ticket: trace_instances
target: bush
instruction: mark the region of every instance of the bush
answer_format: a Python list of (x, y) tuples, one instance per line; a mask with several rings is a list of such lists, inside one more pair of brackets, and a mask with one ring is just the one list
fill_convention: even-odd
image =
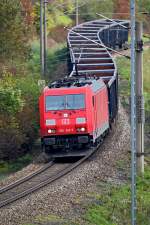
[(29, 150), (38, 134), (38, 103), (39, 89), (37, 83), (38, 77), (34, 78), (29, 75), (23, 78), (18, 77), (14, 77), (9, 73), (5, 71), (0, 82), (0, 114), (1, 112), (0, 119), (0, 159), (9, 159), (16, 158), (21, 155), (25, 152)]
[[(32, 155), (30, 154), (25, 154), (25, 155), (14, 161), (10, 161), (8, 162), (4, 161), (0, 161), (0, 174), (2, 175), (3, 173), (3, 176), (10, 173), (15, 172), (21, 169), (25, 166), (29, 164), (32, 160)], [(1, 178), (1, 177), (0, 175), (0, 180)]]
[(14, 81), (12, 76), (11, 73), (4, 71), (2, 75), (2, 79), (0, 81), (0, 113), (5, 114), (11, 113), (9, 114), (14, 115), (18, 112), (22, 110), (23, 104), (23, 100), (21, 96), (21, 91), (17, 88), (16, 87), (16, 82)]
[(22, 143), (24, 143), (26, 140), (25, 136), (21, 131), (19, 127), (19, 122), (15, 117), (10, 115), (8, 117), (6, 114), (0, 116), (0, 159), (8, 159), (17, 157), (17, 155), (21, 153), (20, 147)]

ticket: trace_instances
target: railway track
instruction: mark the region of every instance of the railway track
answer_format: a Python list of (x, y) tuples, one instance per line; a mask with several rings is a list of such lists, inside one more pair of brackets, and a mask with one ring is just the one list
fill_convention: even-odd
[(63, 164), (58, 164), (53, 161), (49, 163), (39, 170), (30, 175), (23, 178), (19, 180), (14, 183), (7, 186), (1, 189), (0, 190), (0, 208), (1, 208), (10, 204), (34, 192), (47, 185), (52, 183), (57, 180), (61, 178), (83, 163), (84, 162), (98, 149), (99, 145), (98, 146), (92, 149), (91, 150), (87, 155), (71, 165), (67, 163)]

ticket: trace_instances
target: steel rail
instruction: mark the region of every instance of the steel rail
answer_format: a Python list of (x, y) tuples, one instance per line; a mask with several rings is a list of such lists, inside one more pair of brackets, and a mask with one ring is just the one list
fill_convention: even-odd
[(26, 190), (16, 195), (1, 202), (0, 203), (0, 208), (1, 208), (10, 204), (30, 194), (48, 185), (61, 178), (72, 171), (74, 169), (80, 165), (85, 161), (92, 155), (97, 151), (101, 143), (97, 146), (92, 148), (91, 147), (91, 152), (90, 152), (84, 157), (79, 160), (72, 165), (70, 166), (66, 166), (68, 167), (64, 169), (59, 172), (56, 172), (58, 173), (51, 176), (47, 179), (41, 182), (33, 187)]
[(48, 163), (38, 170), (29, 175), (26, 176), (20, 179), (15, 182), (8, 185), (0, 189), (0, 194), (4, 194), (3, 193), (12, 189), (16, 187), (21, 184), (26, 183), (24, 182), (28, 181), (34, 177), (45, 171), (47, 169), (53, 166), (54, 164), (54, 162), (52, 161)]

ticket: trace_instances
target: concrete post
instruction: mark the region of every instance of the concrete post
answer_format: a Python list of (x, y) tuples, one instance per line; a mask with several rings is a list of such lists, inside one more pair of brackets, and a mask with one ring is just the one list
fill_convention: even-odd
[(144, 173), (144, 105), (143, 86), (143, 52), (142, 54), (143, 48), (142, 36), (143, 32), (143, 27), (141, 22), (136, 22), (136, 89), (137, 113), (137, 122), (136, 126), (137, 126), (136, 132), (137, 140), (137, 172), (139, 176), (142, 173)]

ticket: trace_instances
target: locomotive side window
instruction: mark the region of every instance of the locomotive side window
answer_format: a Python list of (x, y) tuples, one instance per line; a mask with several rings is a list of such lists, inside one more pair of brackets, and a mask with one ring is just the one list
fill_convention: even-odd
[(46, 111), (56, 110), (73, 109), (81, 109), (85, 108), (85, 98), (84, 94), (73, 94), (75, 95), (70, 95), (54, 96), (46, 96)]

